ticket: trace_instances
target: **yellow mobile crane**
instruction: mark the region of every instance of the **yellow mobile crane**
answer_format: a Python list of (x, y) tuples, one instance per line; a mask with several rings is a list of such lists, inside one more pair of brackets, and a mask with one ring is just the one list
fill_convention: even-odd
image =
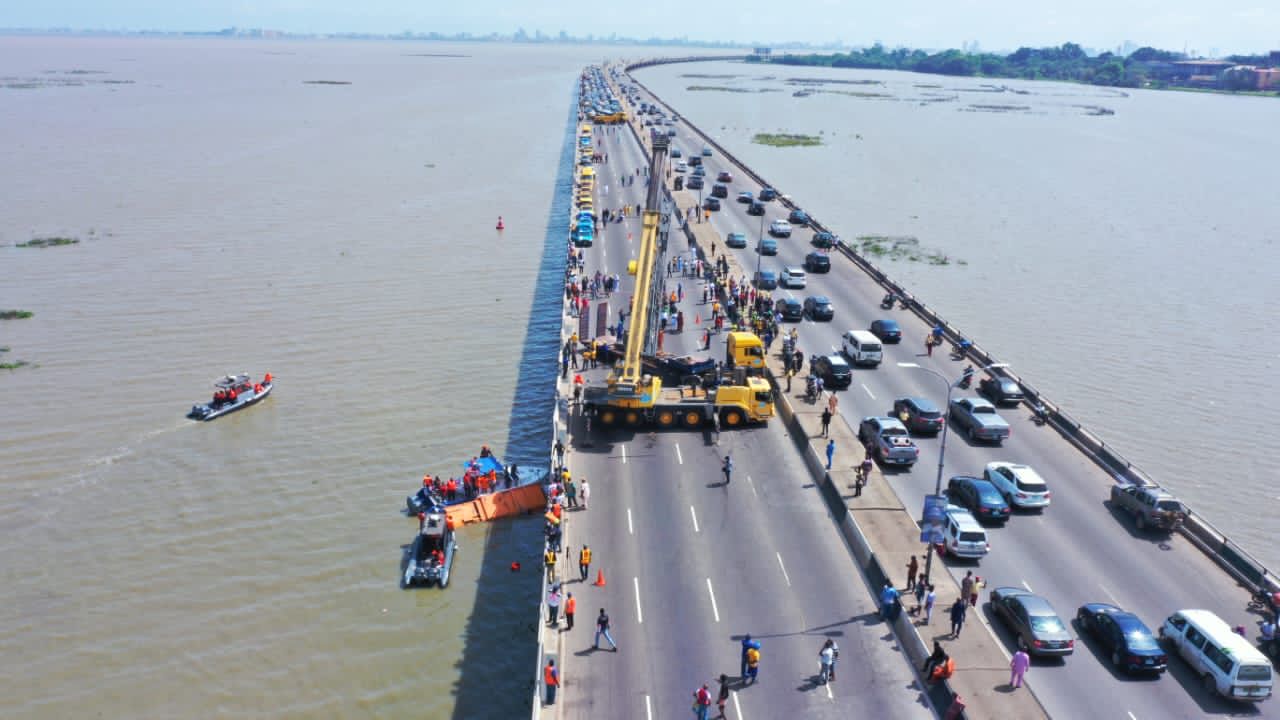
[(651, 179), (645, 206), (639, 256), (629, 264), (628, 272), (636, 277), (623, 360), (612, 369), (605, 385), (588, 386), (584, 395), (584, 411), (597, 417), (600, 425), (610, 427), (619, 425), (698, 428), (717, 420), (722, 427), (737, 427), (749, 422), (765, 422), (775, 413), (770, 385), (762, 378), (740, 376), (737, 384), (702, 389), (695, 387), (662, 388), (661, 377), (643, 372), (643, 358), (656, 350), (656, 332), (663, 294), (660, 257), (665, 247), (665, 238), (660, 238), (661, 212), (660, 208), (663, 168), (668, 149), (669, 138), (655, 133), (652, 138)]

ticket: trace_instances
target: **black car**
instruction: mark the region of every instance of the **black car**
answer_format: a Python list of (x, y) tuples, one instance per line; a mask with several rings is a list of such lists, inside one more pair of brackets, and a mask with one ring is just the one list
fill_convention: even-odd
[(721, 205), (720, 200), (715, 196), (705, 198), (703, 206), (705, 210), (717, 211), (721, 210)]
[(1011, 379), (1006, 377), (989, 377), (982, 378), (979, 384), (979, 391), (994, 403), (1004, 405), (1016, 405), (1024, 400), (1024, 395), (1019, 385)]
[(794, 322), (800, 322), (803, 318), (803, 307), (800, 301), (793, 298), (784, 298), (778, 300), (775, 305), (775, 311), (780, 314), (783, 321)]
[(762, 202), (758, 201), (753, 201), (749, 206), (747, 212), (748, 215), (757, 216), (765, 215), (765, 208)]
[(809, 222), (809, 216), (803, 210), (795, 209), (790, 212), (788, 219), (793, 225), (807, 225)]
[(1016, 587), (997, 587), (990, 592), (990, 602), (995, 615), (1003, 620), (1014, 634), (1016, 640), (1026, 647), (1029, 654), (1036, 655), (1066, 656), (1074, 652), (1074, 640), (1061, 620), (1048, 601), (1024, 589)]
[(727, 171), (720, 171), (717, 176), (717, 181), (725, 183), (731, 183), (733, 180), (732, 174)]
[(759, 194), (758, 199), (761, 201), (770, 201), (775, 199), (778, 197), (778, 193), (771, 187), (767, 187), (762, 188)]
[(713, 197), (720, 198), (727, 198), (728, 194), (728, 187), (720, 182), (713, 185), (710, 193)]
[(834, 309), (829, 299), (825, 296), (810, 296), (805, 299), (804, 304), (805, 314), (814, 320), (824, 320), (829, 321), (833, 319), (834, 313)]
[(825, 231), (820, 231), (815, 233), (811, 240), (811, 244), (816, 247), (824, 249), (830, 249), (834, 247), (835, 243), (835, 237), (832, 233)]
[(951, 502), (968, 508), (978, 521), (1005, 522), (1010, 518), (1010, 507), (1001, 494), (992, 483), (985, 479), (969, 476), (957, 476), (950, 479), (947, 489), (947, 495)]
[(901, 341), (901, 332), (899, 324), (895, 320), (889, 319), (879, 319), (870, 324), (870, 332), (886, 343), (897, 343)]
[(1089, 603), (1080, 607), (1077, 614), (1077, 622), (1080, 629), (1091, 634), (1105, 650), (1109, 651), (1111, 662), (1118, 668), (1130, 673), (1143, 672), (1163, 673), (1167, 668), (1167, 656), (1150, 630), (1137, 616), (1113, 605), (1102, 603)]
[(694, 176), (689, 178), (685, 183), (685, 188), (693, 190), (702, 189), (704, 186), (704, 181), (702, 177)]
[(737, 197), (737, 202), (745, 204), (750, 204), (754, 202), (754, 194), (750, 191), (741, 191)]
[(819, 356), (811, 363), (811, 372), (823, 378), (824, 387), (836, 389), (847, 389), (852, 381), (852, 372), (850, 367), (843, 357), (837, 354)]
[(824, 253), (818, 252), (811, 252), (805, 257), (804, 266), (807, 271), (817, 273), (824, 273), (829, 272), (831, 268), (831, 264), (829, 256)]
[(747, 239), (744, 233), (736, 232), (731, 232), (726, 236), (725, 245), (731, 248), (747, 248)]
[(691, 155), (687, 161), (688, 165), (693, 166), (701, 166), (703, 163), (701, 156), (695, 155)]
[(923, 434), (936, 434), (943, 429), (945, 420), (942, 413), (935, 404), (926, 398), (916, 397), (903, 397), (894, 401), (894, 415), (912, 432)]

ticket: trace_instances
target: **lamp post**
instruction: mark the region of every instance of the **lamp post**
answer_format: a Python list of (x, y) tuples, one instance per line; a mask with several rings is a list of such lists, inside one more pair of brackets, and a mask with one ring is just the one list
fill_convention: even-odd
[[(913, 362), (898, 362), (898, 366), (904, 368), (918, 369), (929, 373), (941, 379), (946, 385), (947, 389), (945, 405), (943, 409), (944, 417), (948, 417), (952, 393), (953, 389), (959, 385), (964, 376), (954, 381), (949, 379), (940, 372)], [(934, 497), (940, 496), (942, 492), (942, 485), (947, 437), (950, 432), (945, 419), (937, 469)], [(935, 544), (931, 538), (926, 551), (926, 564), (924, 574), (924, 581), (927, 587), (931, 574), (931, 563)], [(994, 368), (1007, 367), (1007, 363), (993, 363), (978, 369), (984, 371)]]
[(764, 234), (765, 215), (763, 212), (760, 217), (760, 227), (756, 251), (757, 252), (756, 276), (759, 277), (759, 273), (761, 268), (762, 246)]

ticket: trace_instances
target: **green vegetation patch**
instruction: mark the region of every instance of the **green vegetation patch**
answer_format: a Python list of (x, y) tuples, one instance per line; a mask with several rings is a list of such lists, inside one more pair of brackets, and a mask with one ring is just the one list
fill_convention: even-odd
[[(34, 313), (30, 311), (9, 309), (10, 310), (0, 310), (0, 320), (27, 319), (33, 317)], [(0, 350), (7, 350), (7, 347)]]
[(822, 139), (817, 136), (783, 133), (758, 133), (751, 139), (754, 143), (776, 147), (817, 146), (822, 144)]
[(46, 237), (42, 238), (35, 238), (29, 241), (15, 244), (17, 247), (28, 248), (32, 248), (51, 247), (77, 244), (81, 241), (77, 238), (65, 237)]
[(891, 94), (887, 93), (860, 91), (830, 90), (821, 90), (817, 92), (842, 95), (861, 98), (888, 98), (895, 97)]
[(740, 88), (721, 86), (697, 85), (693, 85), (686, 88), (687, 91), (713, 91), (722, 92), (745, 93), (752, 93), (757, 91), (752, 88)]
[(352, 81), (324, 80), (308, 80), (303, 82), (304, 84), (325, 85), (351, 85)]
[(911, 236), (886, 236), (873, 235), (857, 237), (856, 250), (864, 255), (894, 261), (903, 260), (913, 262), (925, 262), (931, 265), (947, 266), (955, 262), (960, 265), (967, 265), (966, 261), (953, 259), (939, 251), (922, 248), (917, 237)]
[[(0, 369), (7, 370), (15, 370), (30, 364), (26, 361), (15, 361), (13, 362), (0, 362)], [(0, 354), (9, 352), (9, 347), (0, 347)]]

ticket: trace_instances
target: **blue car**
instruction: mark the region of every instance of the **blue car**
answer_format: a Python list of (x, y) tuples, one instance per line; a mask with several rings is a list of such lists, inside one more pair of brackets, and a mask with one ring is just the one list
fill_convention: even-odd
[(766, 255), (773, 256), (778, 254), (778, 243), (772, 238), (763, 238), (759, 243), (757, 250), (762, 255)]
[(901, 339), (901, 332), (900, 327), (896, 320), (888, 319), (880, 319), (873, 321), (870, 327), (870, 331), (885, 343), (898, 343)]
[(592, 225), (588, 224), (581, 224), (575, 229), (573, 240), (575, 246), (580, 247), (588, 247), (592, 246), (594, 238), (594, 231)]
[(1109, 651), (1110, 660), (1117, 668), (1129, 673), (1146, 672), (1159, 674), (1167, 670), (1167, 656), (1150, 630), (1138, 617), (1113, 605), (1102, 603), (1089, 603), (1080, 607), (1077, 614), (1077, 621), (1081, 630), (1092, 635), (1105, 650)]
[(1006, 522), (1010, 516), (1010, 507), (994, 484), (984, 479), (970, 476), (957, 476), (950, 479), (947, 489), (947, 494), (951, 503), (967, 507), (980, 522)]

